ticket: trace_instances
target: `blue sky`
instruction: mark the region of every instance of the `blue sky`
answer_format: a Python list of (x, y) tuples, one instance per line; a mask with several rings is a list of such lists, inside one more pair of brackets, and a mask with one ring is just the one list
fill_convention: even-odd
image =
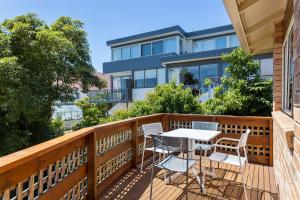
[(109, 40), (153, 30), (175, 25), (180, 25), (186, 32), (223, 25), (230, 24), (230, 20), (224, 7), (222, 0), (127, 0), (0, 0), (0, 23), (5, 19), (10, 18), (30, 12), (34, 12), (43, 20), (48, 24), (53, 23), (59, 16), (69, 16), (80, 20), (85, 23), (85, 29), (88, 34), (88, 41), (89, 41), (93, 65), (98, 71), (102, 71), (102, 63), (110, 60), (110, 50), (106, 45), (106, 41)]

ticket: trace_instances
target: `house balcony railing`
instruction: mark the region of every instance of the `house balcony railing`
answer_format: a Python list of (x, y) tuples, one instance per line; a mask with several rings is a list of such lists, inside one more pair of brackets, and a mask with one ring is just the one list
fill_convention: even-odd
[(94, 103), (103, 102), (128, 102), (132, 100), (132, 89), (102, 89), (104, 90), (96, 91), (90, 91), (89, 94), (90, 102), (96, 102)]
[[(61, 199), (99, 199), (105, 190), (111, 186), (117, 179), (133, 168), (137, 167), (141, 159), (141, 155), (143, 136), (141, 129), (142, 124), (154, 122), (162, 122), (164, 131), (180, 128), (191, 128), (191, 121), (196, 120), (218, 122), (221, 132), (220, 137), (224, 136), (234, 138), (238, 138), (242, 132), (249, 128), (251, 131), (248, 142), (248, 154), (250, 162), (273, 166), (273, 162), (272, 155), (273, 139), (272, 117), (266, 117), (216, 116), (211, 116), (187, 114), (157, 114), (148, 116), (138, 117), (82, 129), (77, 131), (0, 158), (0, 199)], [(230, 149), (218, 149), (222, 151), (230, 152)]]

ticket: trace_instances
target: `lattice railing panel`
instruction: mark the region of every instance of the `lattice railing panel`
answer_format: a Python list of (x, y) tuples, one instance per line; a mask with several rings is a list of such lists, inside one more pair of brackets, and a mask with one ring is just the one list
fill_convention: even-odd
[(104, 153), (120, 144), (132, 139), (132, 130), (124, 130), (124, 131), (113, 134), (104, 138), (102, 138), (96, 141), (96, 147), (97, 155), (103, 154)]
[(16, 186), (6, 190), (0, 196), (0, 198), (7, 200), (10, 199), (36, 199), (42, 194), (48, 191), (50, 188), (55, 186), (59, 182), (69, 175), (75, 170), (82, 165), (87, 162), (87, 151), (86, 146), (85, 148), (81, 148), (74, 151), (70, 153), (61, 159), (49, 165), (47, 168), (43, 169), (24, 180), (19, 182)]
[[(148, 148), (153, 147), (153, 143), (152, 138), (147, 138), (146, 143), (146, 148)], [(137, 150), (138, 155), (141, 155), (142, 153), (143, 147), (143, 143), (140, 143), (139, 145), (138, 143)]]
[(85, 177), (85, 178), (81, 180), (70, 190), (69, 190), (67, 194), (65, 194), (63, 198), (60, 199), (65, 200), (80, 200), (84, 198), (87, 194), (87, 177)]
[[(266, 138), (270, 137), (270, 128), (269, 126), (265, 126), (259, 125), (260, 124), (259, 122), (258, 125), (252, 125), (251, 126), (238, 124), (241, 120), (237, 120), (237, 124), (228, 123), (229, 124), (220, 123), (218, 129), (224, 134), (233, 134), (240, 135), (245, 132), (246, 132), (247, 129), (250, 129), (250, 136), (255, 136), (257, 141), (258, 140), (262, 137)], [(262, 156), (269, 157), (271, 153), (270, 150), (270, 145), (268, 140), (266, 144), (266, 142), (259, 144), (252, 144), (248, 142), (247, 147), (248, 155), (257, 156), (257, 157)], [(169, 121), (169, 126), (170, 130), (172, 130), (180, 128), (192, 128), (192, 122), (190, 121), (176, 121), (172, 120), (174, 121)], [(218, 150), (230, 152), (236, 151), (228, 148), (218, 148)], [(221, 144), (235, 146), (236, 144), (237, 143), (231, 142), (221, 142)], [(243, 123), (248, 123), (244, 121), (243, 121)]]
[(132, 160), (132, 149), (130, 148), (125, 151), (119, 154), (111, 159), (107, 161), (97, 169), (97, 183), (101, 183), (103, 181), (127, 163)]

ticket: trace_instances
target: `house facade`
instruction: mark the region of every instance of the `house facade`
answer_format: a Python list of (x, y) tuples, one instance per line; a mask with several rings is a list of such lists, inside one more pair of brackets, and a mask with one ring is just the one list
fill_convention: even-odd
[[(114, 92), (121, 91), (118, 95), (131, 96), (130, 100), (137, 100), (144, 99), (146, 93), (152, 90), (156, 85), (166, 83), (174, 80), (178, 83), (184, 83), (184, 85), (192, 87), (198, 92), (202, 94), (207, 93), (216, 85), (220, 84), (220, 77), (224, 74), (227, 63), (222, 62), (221, 58), (222, 54), (229, 53), (235, 48), (241, 45), (232, 25), (227, 25), (198, 31), (188, 32), (184, 31), (180, 26), (175, 26), (135, 35), (107, 41), (107, 45), (111, 48), (111, 61), (103, 63), (103, 73), (110, 75), (112, 88)], [(271, 52), (256, 55), (255, 59), (260, 63), (262, 76), (268, 77), (272, 77), (273, 73), (272, 69), (273, 61)], [(204, 80), (209, 77), (214, 83), (209, 87), (204, 86)]]
[(224, 0), (224, 3), (243, 48), (252, 54), (273, 53), (274, 64), (273, 65), (274, 80), (273, 87), (274, 91), (273, 96), (273, 163), (276, 181), (279, 192), (280, 199), (300, 199), (300, 0), (265, 0), (261, 1), (253, 0)]

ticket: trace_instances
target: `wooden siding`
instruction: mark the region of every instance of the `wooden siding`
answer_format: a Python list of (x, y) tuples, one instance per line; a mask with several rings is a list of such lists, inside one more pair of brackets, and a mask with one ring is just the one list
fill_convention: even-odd
[[(141, 157), (143, 134), (141, 128), (142, 124), (157, 122), (162, 122), (164, 130), (166, 131), (182, 127), (191, 128), (191, 121), (195, 120), (206, 121), (214, 121), (219, 122), (219, 127), (222, 132), (222, 136), (238, 138), (242, 132), (248, 128), (252, 131), (249, 138), (248, 153), (250, 161), (267, 165), (272, 165), (272, 118), (268, 117), (213, 116), (172, 114), (157, 114), (153, 115), (133, 118), (83, 129), (12, 154), (0, 158), (0, 199), (21, 199), (26, 198), (31, 199), (36, 198), (47, 199), (52, 198), (56, 199), (60, 198), (67, 199), (98, 199), (104, 191), (123, 175), (140, 164)], [(230, 152), (227, 148), (219, 150)], [(146, 143), (151, 146), (151, 139)], [(146, 153), (146, 157), (150, 155)]]

